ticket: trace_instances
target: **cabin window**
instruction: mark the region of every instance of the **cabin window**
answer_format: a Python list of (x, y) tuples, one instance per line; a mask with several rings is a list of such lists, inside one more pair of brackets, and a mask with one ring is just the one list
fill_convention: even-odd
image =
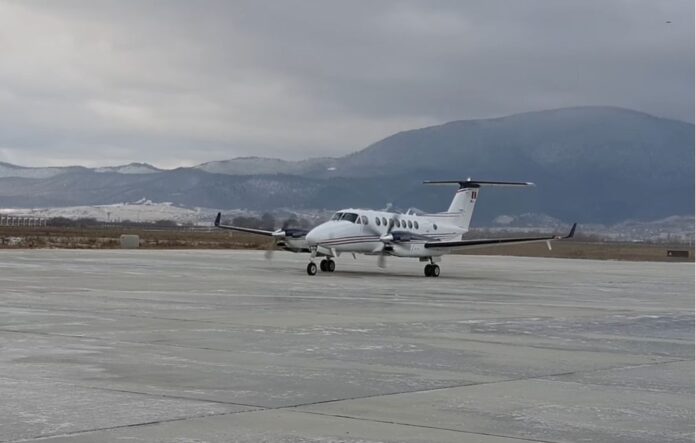
[(336, 221), (340, 220), (343, 215), (343, 213), (342, 212), (338, 212), (334, 214), (334, 215), (331, 219), (332, 221)]
[(436, 230), (438, 229), (437, 224), (433, 224), (433, 229)]
[(420, 229), (419, 228), (419, 225), (417, 221), (414, 221), (413, 223), (416, 230)]
[(368, 218), (365, 216), (361, 216), (362, 222), (364, 225), (368, 225), (369, 224), (368, 222)]
[(354, 213), (344, 213), (341, 219), (343, 221), (348, 221), (354, 223), (355, 223), (357, 218), (358, 218), (358, 215)]
[(385, 226), (387, 225), (387, 221), (386, 218), (382, 217), (382, 222)]
[(378, 217), (376, 217), (375, 220), (376, 225), (379, 226), (380, 226), (381, 222), (380, 223), (380, 218)]
[(411, 220), (410, 220), (406, 223), (408, 223), (408, 228), (411, 229), (413, 228), (413, 224)]
[(360, 216), (358, 216), (355, 222), (357, 224), (362, 224), (362, 220)]

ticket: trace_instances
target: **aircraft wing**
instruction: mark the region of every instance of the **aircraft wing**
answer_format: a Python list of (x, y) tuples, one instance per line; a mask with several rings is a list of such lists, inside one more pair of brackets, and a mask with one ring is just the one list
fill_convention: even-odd
[(559, 235), (539, 237), (487, 239), (477, 239), (454, 241), (447, 241), (427, 242), (424, 246), (429, 249), (462, 249), (502, 245), (541, 242), (556, 240), (568, 239), (573, 237), (575, 232), (577, 223), (572, 226), (570, 233), (565, 236), (559, 236)]
[(215, 227), (222, 229), (234, 230), (237, 231), (250, 233), (267, 236), (273, 236), (273, 231), (264, 230), (235, 226), (227, 225), (223, 225), (220, 223), (221, 219), (221, 213), (218, 213), (214, 223)]

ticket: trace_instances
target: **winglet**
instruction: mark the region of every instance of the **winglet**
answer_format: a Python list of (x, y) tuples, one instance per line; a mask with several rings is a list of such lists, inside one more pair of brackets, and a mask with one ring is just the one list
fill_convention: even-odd
[(574, 236), (577, 224), (578, 223), (574, 223), (572, 226), (572, 227), (569, 234), (563, 238), (568, 239), (569, 239), (573, 237)]
[(221, 219), (221, 212), (218, 212), (217, 216), (216, 217), (214, 222), (214, 226), (217, 227), (220, 225)]

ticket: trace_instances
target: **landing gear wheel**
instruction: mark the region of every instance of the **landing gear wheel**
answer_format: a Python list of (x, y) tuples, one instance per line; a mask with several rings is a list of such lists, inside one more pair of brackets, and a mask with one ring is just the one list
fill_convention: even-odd
[(326, 261), (325, 259), (320, 262), (320, 269), (322, 272), (326, 272), (328, 271), (327, 260)]
[(326, 268), (328, 271), (329, 272), (334, 272), (335, 270), (335, 262), (332, 260), (328, 260), (327, 263)]
[(440, 274), (440, 269), (438, 265), (434, 264), (427, 264), (424, 269), (424, 273), (426, 277), (438, 277)]
[(308, 275), (312, 276), (317, 274), (317, 267), (315, 263), (314, 262), (310, 262), (307, 266), (306, 270)]

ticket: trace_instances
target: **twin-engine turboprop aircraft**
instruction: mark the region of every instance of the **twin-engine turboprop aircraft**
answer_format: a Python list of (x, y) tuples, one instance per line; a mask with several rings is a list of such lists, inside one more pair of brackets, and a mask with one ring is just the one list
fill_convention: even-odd
[(221, 224), (221, 213), (216, 214), (215, 227), (274, 237), (274, 245), (288, 251), (310, 253), (310, 260), (307, 266), (307, 273), (314, 276), (317, 272), (316, 257), (322, 257), (319, 267), (323, 272), (332, 272), (336, 269), (334, 259), (343, 253), (361, 254), (378, 256), (378, 266), (385, 267), (385, 256), (418, 258), (422, 262), (428, 262), (423, 270), (426, 277), (437, 277), (441, 274), (437, 262), (441, 262), (441, 256), (457, 250), (506, 244), (544, 242), (550, 247), (550, 241), (570, 238), (574, 235), (576, 224), (571, 228), (569, 235), (518, 238), (480, 239), (462, 239), (462, 235), (467, 233), (481, 186), (527, 187), (534, 183), (522, 182), (479, 181), (469, 179), (451, 181), (426, 181), (425, 184), (458, 184), (459, 188), (446, 212), (418, 215), (408, 212), (404, 214), (381, 211), (357, 209), (346, 209), (336, 212), (330, 220), (310, 230), (285, 228), (274, 231), (247, 228)]

